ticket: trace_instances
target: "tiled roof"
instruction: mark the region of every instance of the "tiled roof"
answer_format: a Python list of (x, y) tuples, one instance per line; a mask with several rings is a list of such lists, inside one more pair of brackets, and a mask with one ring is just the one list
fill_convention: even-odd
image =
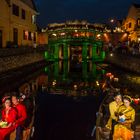
[(37, 11), (34, 0), (21, 0), (22, 2), (28, 5), (28, 6), (36, 11)]

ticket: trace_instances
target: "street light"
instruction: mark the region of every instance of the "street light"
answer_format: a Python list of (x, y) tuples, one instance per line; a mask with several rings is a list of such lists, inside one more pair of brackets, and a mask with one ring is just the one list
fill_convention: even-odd
[(110, 22), (113, 23), (114, 21), (114, 19), (111, 19)]
[(113, 18), (109, 20), (110, 28), (111, 28), (111, 32), (112, 34), (116, 23), (116, 19), (115, 21)]

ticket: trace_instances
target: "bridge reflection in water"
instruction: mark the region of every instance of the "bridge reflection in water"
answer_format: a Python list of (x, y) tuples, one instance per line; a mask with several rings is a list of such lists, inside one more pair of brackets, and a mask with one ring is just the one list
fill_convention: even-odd
[(59, 61), (45, 68), (45, 72), (47, 76), (47, 82), (40, 79), (42, 87), (39, 88), (40, 90), (37, 97), (37, 102), (38, 106), (36, 114), (35, 126), (35, 130), (34, 140), (46, 139), (47, 140), (54, 140), (58, 139), (65, 140), (72, 140), (76, 139), (81, 140), (86, 140), (91, 139), (90, 134), (91, 136), (92, 129), (95, 124), (96, 116), (96, 112), (102, 98), (100, 91), (100, 86), (97, 81), (102, 82), (105, 71), (103, 70), (91, 61), (81, 62), (82, 63), (77, 62)]
[[(104, 81), (104, 76), (109, 70), (109, 72), (113, 71), (113, 74), (119, 78), (119, 84), (118, 82), (119, 87), (126, 87), (131, 89), (137, 83), (133, 83), (132, 79), (135, 75), (126, 72), (114, 67), (115, 68), (109, 67), (105, 67), (108, 65), (102, 64), (96, 64), (92, 61), (80, 62), (58, 61), (53, 64), (49, 66), (45, 67), (45, 73), (40, 80), (40, 92), (38, 93), (37, 100), (38, 107), (36, 112), (35, 127), (35, 131), (34, 140), (38, 140), (42, 139), (51, 140), (61, 139), (62, 140), (93, 140), (95, 139), (92, 131), (95, 125), (96, 119), (96, 113), (98, 110), (100, 104), (105, 95), (104, 96), (100, 90), (101, 85)], [(42, 78), (46, 76), (48, 78)], [(104, 67), (106, 70), (105, 72)], [(129, 80), (128, 78), (129, 75)]]
[(62, 61), (58, 61), (60, 62), (55, 62), (54, 64), (50, 66), (45, 68), (45, 72), (47, 73), (48, 77), (48, 84), (47, 86), (51, 87), (49, 88), (62, 89), (71, 89), (71, 91), (74, 87), (80, 89), (80, 88), (89, 87), (91, 88), (96, 86), (96, 81), (98, 80), (102, 80), (103, 76), (105, 72), (104, 70), (99, 67), (97, 67), (97, 65), (91, 61), (83, 62), (76, 62)]
[(140, 77), (138, 75), (130, 74), (117, 68), (112, 69), (112, 67), (100, 63), (96, 64), (92, 61), (77, 62), (77, 61), (57, 61), (47, 67), (45, 63), (28, 67), (24, 69), (11, 72), (6, 75), (1, 75), (0, 89), (0, 97), (3, 93), (17, 90), (22, 93), (31, 92), (35, 93), (37, 90), (38, 92), (36, 99), (37, 106), (35, 120), (35, 131), (33, 140), (53, 140), (57, 139), (66, 140), (72, 140), (76, 139), (81, 140), (85, 140), (94, 139), (90, 137), (94, 124), (95, 126), (96, 115), (95, 115), (98, 110), (99, 105), (104, 95), (100, 92), (100, 88), (104, 79), (104, 73), (113, 71), (113, 74), (119, 78), (119, 86), (123, 86), (127, 87), (130, 92), (131, 90), (133, 94), (137, 88), (139, 94)]

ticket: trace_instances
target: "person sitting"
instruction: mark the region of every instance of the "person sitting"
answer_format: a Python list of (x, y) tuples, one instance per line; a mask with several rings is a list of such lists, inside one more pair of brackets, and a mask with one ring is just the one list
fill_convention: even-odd
[(121, 106), (118, 111), (118, 115), (117, 122), (119, 122), (115, 125), (114, 129), (113, 140), (117, 140), (119, 139), (126, 140), (130, 140), (134, 137), (134, 133), (132, 129), (131, 129), (133, 121), (134, 123), (135, 117), (135, 111), (131, 105), (130, 106), (132, 99), (131, 101), (131, 97), (127, 95), (126, 94), (123, 98), (123, 103), (125, 104)]
[(16, 122), (17, 114), (17, 110), (16, 112), (15, 108), (12, 107), (11, 102), (10, 96), (5, 96), (2, 100), (2, 102), (4, 106), (3, 110), (2, 111), (2, 120), (0, 122), (0, 140), (5, 140), (8, 135), (13, 131), (15, 130), (16, 126), (14, 124), (15, 120)]
[(109, 102), (109, 107), (110, 117), (106, 125), (106, 129), (107, 128), (111, 130), (110, 136), (111, 138), (114, 130), (114, 126), (117, 120), (117, 118), (116, 114), (120, 106), (123, 104), (122, 99), (122, 95), (118, 92), (114, 94), (114, 102), (113, 100), (110, 104)]
[(18, 96), (16, 93), (12, 95), (12, 99), (13, 107), (15, 107), (17, 111), (18, 117), (16, 121), (15, 122), (16, 127), (17, 125), (16, 132), (16, 140), (21, 140), (22, 137), (23, 125), (27, 117), (26, 108), (24, 105), (19, 102)]

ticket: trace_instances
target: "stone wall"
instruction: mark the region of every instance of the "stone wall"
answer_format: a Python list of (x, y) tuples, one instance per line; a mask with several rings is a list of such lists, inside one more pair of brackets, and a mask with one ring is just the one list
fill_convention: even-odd
[(33, 50), (29, 49), (29, 50), (27, 49), (23, 51), (22, 49), (18, 49), (14, 50), (12, 49), (8, 49), (10, 50), (0, 50), (0, 73), (5, 72), (9, 70), (15, 69), (24, 66), (38, 62), (43, 61), (44, 59), (44, 52), (42, 49), (41, 51), (39, 50), (31, 49)]
[(111, 53), (113, 54), (108, 54), (105, 60), (105, 61), (116, 65), (117, 66), (118, 66), (127, 70), (133, 72), (140, 74), (140, 57), (137, 57), (130, 55), (115, 53)]

